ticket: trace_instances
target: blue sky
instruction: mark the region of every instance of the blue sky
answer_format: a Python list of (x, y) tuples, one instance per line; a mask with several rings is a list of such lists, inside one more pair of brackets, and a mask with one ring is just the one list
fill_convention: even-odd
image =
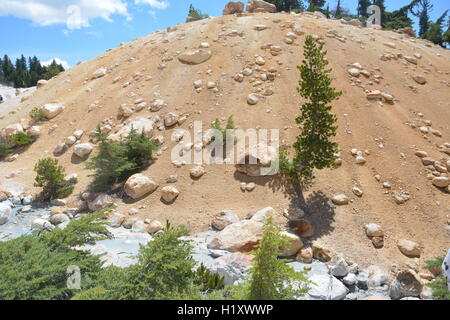
[[(215, 16), (221, 15), (222, 9), (229, 0), (0, 0), (0, 55), (7, 54), (14, 59), (22, 53), (26, 56), (36, 55), (42, 62), (58, 58), (73, 66), (76, 62), (92, 58), (102, 53), (107, 49), (115, 47), (121, 42), (127, 42), (157, 30), (185, 21), (190, 2), (205, 13)], [(430, 0), (435, 5), (430, 17), (434, 20), (450, 7), (450, 0)], [(386, 0), (387, 8), (391, 11), (407, 4), (412, 0)], [(341, 0), (343, 6), (355, 13), (358, 0)], [(327, 0), (333, 9), (338, 0)]]

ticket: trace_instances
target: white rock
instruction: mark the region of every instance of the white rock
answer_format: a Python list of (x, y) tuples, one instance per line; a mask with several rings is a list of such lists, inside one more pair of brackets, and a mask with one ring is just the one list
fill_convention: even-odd
[(92, 144), (88, 143), (83, 143), (75, 145), (74, 150), (74, 152), (78, 157), (83, 158), (87, 156), (93, 151), (93, 147)]
[(338, 195), (333, 196), (332, 201), (334, 204), (339, 205), (347, 205), (349, 203), (349, 199), (346, 195), (342, 194), (338, 194)]
[(59, 114), (64, 110), (64, 108), (63, 104), (59, 104), (53, 103), (51, 104), (46, 104), (43, 106), (40, 109), (42, 113), (47, 119), (51, 119), (55, 117)]
[(321, 300), (340, 300), (344, 299), (348, 292), (348, 290), (343, 283), (334, 277), (329, 275), (313, 275), (308, 279), (314, 283), (310, 285), (310, 289), (308, 293), (308, 296), (314, 299)]
[(179, 190), (175, 187), (171, 186), (167, 186), (163, 188), (162, 189), (162, 198), (165, 202), (170, 203), (174, 201), (179, 195), (180, 194)]
[(134, 199), (138, 199), (148, 194), (153, 192), (157, 189), (159, 185), (155, 182), (146, 176), (142, 174), (136, 174), (128, 178), (124, 186), (124, 190), (127, 195)]

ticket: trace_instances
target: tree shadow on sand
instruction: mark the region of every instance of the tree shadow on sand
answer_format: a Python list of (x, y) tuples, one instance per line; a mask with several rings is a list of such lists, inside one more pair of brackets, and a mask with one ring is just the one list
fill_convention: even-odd
[(289, 208), (292, 209), (300, 208), (304, 211), (305, 215), (304, 219), (311, 223), (314, 228), (314, 233), (311, 237), (305, 238), (309, 241), (313, 241), (320, 238), (325, 235), (329, 234), (335, 229), (332, 225), (335, 220), (335, 209), (329, 197), (321, 191), (315, 191), (308, 195), (305, 200), (304, 191), (300, 186), (295, 186), (284, 178), (276, 175), (251, 177), (237, 171), (233, 174), (236, 180), (247, 183), (252, 182), (261, 186), (266, 186), (272, 189), (273, 192), (280, 192), (290, 201)]

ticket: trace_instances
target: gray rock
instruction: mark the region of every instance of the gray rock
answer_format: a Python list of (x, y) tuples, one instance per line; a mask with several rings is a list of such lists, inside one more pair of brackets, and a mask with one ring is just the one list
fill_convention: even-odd
[(345, 298), (349, 291), (342, 282), (341, 282), (336, 278), (330, 275), (313, 275), (308, 279), (313, 282), (307, 295), (312, 299), (325, 300), (341, 300)]

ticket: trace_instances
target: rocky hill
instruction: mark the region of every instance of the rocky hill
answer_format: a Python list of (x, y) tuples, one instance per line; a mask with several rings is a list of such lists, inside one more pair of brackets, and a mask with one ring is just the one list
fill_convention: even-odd
[[(450, 245), (450, 191), (448, 187), (450, 149), (450, 52), (427, 42), (394, 32), (365, 28), (327, 19), (319, 14), (256, 13), (223, 16), (175, 26), (119, 46), (92, 60), (83, 62), (45, 83), (41, 82), (34, 94), (21, 102), (16, 111), (0, 120), (0, 127), (9, 132), (23, 129), (10, 125), (18, 123), (26, 130), (29, 125), (28, 113), (32, 108), (44, 106), (51, 118), (33, 129), (40, 138), (24, 151), (0, 163), (0, 189), (32, 194), (40, 191), (33, 188), (34, 166), (38, 159), (54, 155), (70, 174), (76, 174), (79, 181), (73, 194), (63, 205), (69, 208), (85, 208), (91, 172), (85, 169), (85, 160), (76, 154), (89, 154), (91, 146), (96, 147), (88, 135), (99, 123), (108, 134), (115, 134), (136, 117), (162, 145), (152, 165), (142, 173), (160, 186), (157, 190), (136, 200), (126, 196), (113, 195), (118, 211), (128, 217), (184, 224), (193, 231), (206, 231), (219, 211), (232, 211), (242, 218), (269, 205), (275, 209), (281, 223), (286, 222), (283, 213), (295, 211), (301, 202), (288, 185), (274, 177), (253, 177), (237, 172), (233, 164), (203, 166), (206, 174), (193, 180), (190, 170), (196, 166), (171, 162), (171, 150), (177, 143), (170, 138), (180, 128), (193, 133), (193, 121), (202, 121), (204, 131), (216, 117), (224, 121), (232, 115), (238, 128), (279, 129), (281, 145), (291, 145), (298, 133), (294, 120), (302, 101), (296, 90), (299, 74), (296, 66), (302, 62), (304, 37), (309, 34), (325, 45), (336, 88), (343, 91), (343, 96), (333, 106), (339, 125), (337, 140), (341, 149), (339, 169), (318, 171), (314, 185), (304, 192), (305, 210), (303, 240), (305, 244), (316, 243), (361, 265), (422, 264), (424, 260), (444, 254)], [(165, 186), (175, 186), (180, 193), (174, 202), (168, 204), (160, 199)], [(402, 251), (421, 258), (412, 260), (398, 249), (400, 239), (414, 242), (401, 243)]]

